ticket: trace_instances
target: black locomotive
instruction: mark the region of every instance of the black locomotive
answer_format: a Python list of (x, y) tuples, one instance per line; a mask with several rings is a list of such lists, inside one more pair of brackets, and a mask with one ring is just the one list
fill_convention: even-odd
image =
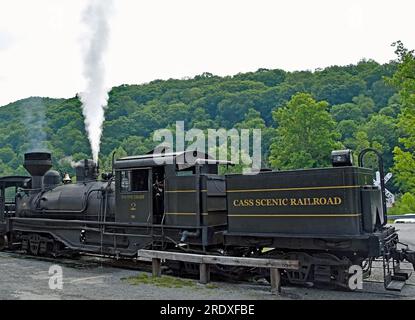
[[(87, 252), (118, 257), (136, 257), (140, 248), (241, 256), (285, 258), (299, 260), (301, 268), (295, 271), (286, 270), (283, 275), (286, 281), (297, 284), (322, 284), (348, 288), (349, 266), (360, 265), (366, 274), (370, 274), (373, 260), (379, 258), (383, 259), (386, 289), (393, 288), (397, 281), (404, 281), (410, 276), (399, 269), (399, 262), (406, 260), (415, 266), (415, 252), (400, 245), (396, 228), (387, 225), (384, 189), (373, 186), (373, 170), (363, 167), (361, 154), (359, 166), (352, 166), (350, 151), (332, 152), (333, 167), (328, 168), (282, 171), (263, 170), (257, 175), (232, 174), (223, 176), (218, 174), (218, 162), (198, 152), (183, 152), (167, 154), (150, 153), (145, 155), (121, 158), (113, 162), (113, 172), (98, 177), (98, 168), (92, 160), (80, 161), (76, 167), (76, 184), (66, 180), (62, 183), (60, 174), (52, 169), (51, 154), (44, 152), (25, 153), (24, 166), (31, 176), (9, 176), (0, 178), (0, 247), (25, 251), (34, 255), (58, 255), (64, 252)], [(240, 275), (240, 269), (221, 270), (226, 273)], [(182, 264), (174, 267), (183, 270), (186, 266)]]

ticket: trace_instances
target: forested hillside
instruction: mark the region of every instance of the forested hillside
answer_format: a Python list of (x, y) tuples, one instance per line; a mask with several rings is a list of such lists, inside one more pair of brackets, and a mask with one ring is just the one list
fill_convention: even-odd
[[(398, 143), (397, 119), (401, 109), (401, 99), (396, 88), (384, 79), (392, 77), (398, 69), (398, 61), (382, 65), (370, 60), (347, 66), (335, 66), (320, 70), (292, 72), (262, 69), (255, 72), (243, 73), (226, 77), (220, 77), (207, 73), (188, 79), (157, 80), (141, 85), (122, 85), (111, 89), (101, 144), (101, 165), (108, 166), (111, 153), (116, 150), (118, 156), (144, 153), (156, 145), (152, 140), (153, 130), (174, 126), (175, 121), (184, 120), (186, 128), (261, 128), (263, 132), (263, 156), (267, 166), (281, 168), (314, 167), (328, 164), (329, 159), (324, 157), (327, 149), (318, 150), (319, 146), (351, 148), (357, 152), (370, 145), (383, 153), (388, 172), (393, 164), (393, 149)], [(47, 148), (52, 152), (55, 165), (59, 170), (72, 172), (71, 162), (90, 156), (90, 148), (85, 132), (80, 101), (76, 97), (69, 99), (29, 98), (0, 107), (0, 175), (26, 173), (21, 165), (23, 153), (32, 149)], [(330, 144), (314, 144), (313, 151), (292, 159), (281, 159), (278, 154), (288, 155), (295, 152), (296, 145), (281, 144), (285, 119), (283, 112), (289, 113), (294, 104), (314, 104), (328, 114), (317, 118), (307, 126), (319, 128), (318, 119), (323, 119), (331, 131)], [(306, 118), (302, 118), (301, 113), (289, 127), (305, 125)], [(318, 153), (321, 161), (313, 160)], [(294, 95), (299, 92), (310, 95)], [(398, 187), (390, 187), (396, 191)]]

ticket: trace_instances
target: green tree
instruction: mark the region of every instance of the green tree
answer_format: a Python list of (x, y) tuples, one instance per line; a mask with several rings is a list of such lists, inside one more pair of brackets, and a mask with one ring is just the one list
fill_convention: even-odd
[[(261, 130), (261, 144), (262, 158), (263, 166), (266, 166), (266, 160), (269, 156), (268, 152), (274, 132), (274, 129), (267, 127), (264, 120), (261, 116), (260, 112), (259, 112), (254, 109), (249, 109), (245, 115), (245, 119), (241, 122), (236, 124), (235, 128), (239, 130), (242, 129), (250, 129), (250, 137), (254, 136), (253, 135), (253, 129), (257, 129)], [(252, 147), (249, 153), (252, 154)]]
[(393, 207), (388, 210), (388, 214), (399, 214), (414, 213), (415, 211), (415, 196), (412, 194), (408, 192), (409, 193), (406, 193), (401, 197), (398, 200), (394, 205)]
[(361, 94), (353, 98), (352, 101), (358, 106), (362, 113), (364, 117), (366, 117), (370, 114), (374, 112), (375, 106), (374, 101), (369, 97), (364, 96), (364, 95)]
[(282, 108), (276, 110), (273, 114), (275, 120), (278, 126), (276, 130), (276, 137), (271, 146), (270, 164), (274, 167), (281, 169), (286, 169), (318, 167), (327, 166), (330, 162), (330, 152), (341, 146), (338, 142), (340, 135), (335, 129), (336, 124), (332, 117), (327, 110), (328, 108), (328, 103), (324, 101), (315, 101), (311, 95), (306, 93), (298, 93)]
[(365, 131), (369, 142), (371, 147), (377, 149), (382, 155), (384, 162), (385, 169), (388, 170), (392, 166), (393, 162), (392, 152), (394, 147), (398, 144), (398, 138), (396, 126), (396, 121), (394, 118), (380, 114), (374, 114), (367, 123), (360, 128)]
[[(318, 100), (324, 100), (332, 104), (331, 113), (339, 123), (337, 129), (342, 134), (342, 142), (347, 146), (362, 146), (367, 143), (372, 146), (378, 143), (386, 158), (391, 157), (383, 141), (389, 146), (388, 137), (374, 134), (376, 123), (372, 130), (366, 125), (377, 112), (385, 116), (396, 118), (401, 111), (402, 100), (396, 89), (388, 85), (384, 77), (392, 76), (400, 64), (396, 62), (387, 63), (382, 65), (372, 60), (362, 60), (358, 64), (343, 66), (332, 66), (321, 70), (288, 72), (281, 70), (260, 69), (256, 71), (221, 77), (207, 73), (185, 79), (154, 80), (149, 83), (138, 85), (122, 85), (112, 88), (109, 94), (108, 106), (105, 111), (105, 119), (101, 144), (100, 159), (110, 165), (111, 152), (121, 146), (128, 154), (140, 154), (150, 150), (157, 144), (152, 139), (153, 132), (158, 129), (173, 128), (176, 120), (184, 120), (186, 130), (195, 127), (206, 131), (209, 128), (251, 128), (261, 126), (262, 138), (263, 159), (269, 158), (271, 139), (275, 134), (276, 125), (273, 119), (273, 109), (284, 106), (298, 92), (306, 92), (311, 94)], [(16, 101), (0, 108), (0, 155), (2, 172), (8, 174), (27, 173), (22, 167), (23, 154), (33, 147), (33, 142), (42, 140), (52, 153), (54, 168), (72, 173), (71, 160), (80, 157), (90, 157), (91, 150), (85, 130), (80, 99), (76, 96), (68, 99), (57, 99), (33, 97)], [(299, 160), (298, 167), (310, 166), (308, 155), (302, 164)], [(364, 132), (358, 136), (363, 139), (356, 141), (357, 132)], [(400, 145), (402, 151), (409, 152), (404, 145)], [(40, 135), (40, 126), (45, 134)], [(27, 116), (30, 110), (33, 116)]]
[(343, 104), (332, 106), (332, 107), (330, 111), (334, 118), (337, 122), (340, 122), (344, 120), (352, 120), (356, 122), (361, 122), (365, 119), (364, 118), (362, 111), (359, 107), (359, 106), (353, 103), (347, 103)]
[(353, 120), (341, 120), (337, 125), (337, 131), (341, 134), (341, 138), (343, 142), (344, 141), (353, 137), (353, 136), (358, 130), (358, 124)]
[(400, 137), (399, 141), (401, 145), (394, 148), (394, 166), (393, 170), (395, 174), (395, 181), (400, 186), (402, 191), (407, 192), (415, 193), (415, 58), (414, 51), (408, 51), (400, 41), (395, 44), (399, 65), (397, 71), (389, 81), (398, 88), (402, 104), (401, 111), (398, 117), (398, 128), (400, 132)]
[(10, 163), (16, 156), (15, 152), (13, 150), (10, 146), (5, 146), (7, 147), (0, 148), (0, 154), (3, 162), (6, 163)]

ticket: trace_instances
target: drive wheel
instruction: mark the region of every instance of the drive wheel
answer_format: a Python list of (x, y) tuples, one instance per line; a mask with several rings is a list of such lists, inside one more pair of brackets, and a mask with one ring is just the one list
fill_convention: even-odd
[(39, 255), (39, 251), (40, 247), (41, 237), (37, 234), (32, 234), (29, 238), (29, 254), (36, 256)]

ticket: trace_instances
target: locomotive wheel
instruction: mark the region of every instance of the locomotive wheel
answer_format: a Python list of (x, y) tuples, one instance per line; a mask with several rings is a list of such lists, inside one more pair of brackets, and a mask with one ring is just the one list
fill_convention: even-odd
[(25, 245), (27, 253), (36, 256), (48, 256), (56, 258), (66, 253), (67, 254), (71, 252), (66, 251), (64, 245), (60, 242), (47, 237), (42, 236), (37, 234), (32, 234), (26, 238), (26, 245)]
[[(327, 253), (318, 253), (310, 254), (303, 252), (289, 252), (285, 253), (279, 252), (270, 252), (264, 256), (268, 257), (300, 261), (300, 270), (285, 270), (282, 274), (282, 281), (285, 283), (289, 283), (295, 285), (304, 285), (310, 287), (320, 287), (324, 288), (328, 287), (335, 288), (344, 288), (348, 289), (347, 283), (348, 279), (348, 268), (351, 264), (350, 260), (346, 258), (340, 258), (335, 255)], [(265, 278), (269, 281), (269, 275)]]
[(285, 270), (283, 274), (288, 282), (292, 284), (303, 285), (310, 287), (314, 286), (313, 281), (310, 281), (310, 274), (312, 271), (312, 257), (306, 253), (298, 252), (291, 252), (286, 254), (281, 258), (292, 260), (300, 260), (300, 268), (297, 270)]
[(39, 253), (40, 244), (41, 238), (39, 235), (35, 234), (34, 234), (29, 237), (29, 250), (28, 250), (30, 254), (34, 255), (38, 255)]

